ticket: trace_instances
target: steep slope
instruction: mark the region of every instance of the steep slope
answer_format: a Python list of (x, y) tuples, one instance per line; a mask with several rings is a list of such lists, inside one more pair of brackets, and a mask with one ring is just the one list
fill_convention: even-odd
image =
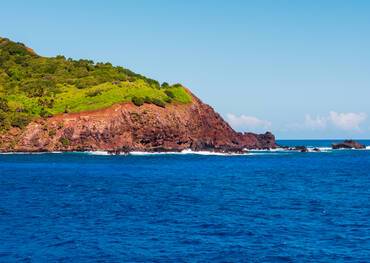
[(129, 103), (115, 105), (109, 108), (96, 111), (58, 115), (50, 118), (40, 119), (28, 125), (24, 130), (14, 129), (0, 138), (1, 143), (0, 151), (79, 151), (102, 150), (115, 152), (136, 151), (180, 151), (185, 149), (202, 150), (211, 150), (225, 152), (237, 152), (245, 148), (275, 148), (275, 137), (271, 134), (258, 135), (250, 133), (244, 134), (235, 132), (212, 108), (194, 97), (192, 104), (180, 105), (170, 105), (164, 108), (151, 104), (145, 104), (139, 107)]
[(11, 127), (22, 127), (34, 119), (40, 117), (46, 117), (62, 113), (69, 113), (101, 109), (123, 102), (132, 102), (138, 105), (145, 103), (151, 103), (163, 107), (171, 103), (182, 104), (191, 103), (191, 98), (181, 84), (170, 85), (166, 83), (159, 84), (156, 80), (147, 78), (122, 67), (116, 67), (108, 63), (95, 63), (90, 60), (79, 60), (67, 59), (63, 56), (51, 57), (41, 57), (21, 43), (16, 43), (4, 38), (0, 38), (0, 120), (3, 120), (0, 130), (5, 130)]
[[(63, 57), (45, 58), (36, 55), (33, 51), (21, 44), (12, 42), (6, 39), (0, 39), (0, 151), (6, 152), (13, 151), (93, 151), (102, 150), (114, 153), (132, 151), (180, 151), (185, 149), (230, 152), (239, 152), (246, 148), (275, 148), (275, 137), (270, 133), (260, 135), (249, 133), (243, 134), (235, 132), (211, 107), (203, 103), (189, 91), (179, 84), (174, 85), (162, 84), (122, 68), (92, 62), (67, 60)], [(48, 67), (54, 64), (53, 71)]]

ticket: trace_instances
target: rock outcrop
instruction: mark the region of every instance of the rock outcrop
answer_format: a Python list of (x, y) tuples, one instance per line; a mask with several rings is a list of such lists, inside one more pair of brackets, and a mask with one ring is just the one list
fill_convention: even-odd
[(223, 152), (241, 152), (247, 149), (268, 149), (276, 147), (275, 136), (268, 132), (261, 135), (250, 133), (237, 133), (209, 106), (202, 103), (199, 99), (192, 95), (193, 99), (192, 103), (186, 104), (169, 104), (164, 108), (149, 104), (145, 104), (139, 107), (129, 103), (115, 105), (106, 109), (96, 111), (56, 115), (52, 117), (38, 120), (31, 123), (23, 130), (14, 129), (0, 136), (0, 151), (25, 151), (29, 152), (42, 151), (93, 151), (102, 150), (114, 153), (133, 151), (180, 151), (185, 149), (218, 151)]
[[(308, 148), (305, 146), (279, 146), (279, 148), (281, 148), (285, 150), (292, 151), (305, 152), (309, 152)], [(320, 150), (316, 148), (314, 149), (312, 150), (314, 151), (320, 151)]]
[(365, 149), (366, 147), (366, 146), (357, 142), (353, 140), (345, 140), (345, 141), (340, 143), (334, 144), (332, 144), (332, 149)]

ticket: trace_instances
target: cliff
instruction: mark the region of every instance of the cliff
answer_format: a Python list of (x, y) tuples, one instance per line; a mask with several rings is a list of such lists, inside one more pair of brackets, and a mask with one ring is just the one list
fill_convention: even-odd
[(49, 118), (39, 119), (30, 123), (25, 129), (14, 128), (0, 137), (0, 151), (25, 151), (29, 152), (42, 151), (94, 151), (101, 150), (113, 152), (140, 151), (180, 151), (185, 149), (218, 151), (223, 152), (238, 152), (244, 149), (272, 148), (276, 146), (274, 136), (270, 133), (259, 135), (251, 133), (236, 133), (212, 108), (193, 96), (193, 101), (189, 104), (175, 104), (169, 105), (164, 108), (151, 104), (145, 104), (141, 106), (137, 106), (131, 103), (118, 104), (105, 109), (95, 111), (57, 115)]
[(203, 103), (181, 84), (170, 85), (142, 76), (122, 67), (116, 67), (109, 63), (96, 63), (90, 60), (74, 60), (63, 56), (49, 57), (42, 57), (23, 44), (0, 37), (0, 151), (72, 151), (103, 150), (115, 153), (130, 151), (180, 151), (185, 149), (230, 152), (239, 152), (246, 148), (275, 148), (275, 137), (270, 133), (259, 135), (249, 133), (243, 134), (235, 132), (211, 107)]

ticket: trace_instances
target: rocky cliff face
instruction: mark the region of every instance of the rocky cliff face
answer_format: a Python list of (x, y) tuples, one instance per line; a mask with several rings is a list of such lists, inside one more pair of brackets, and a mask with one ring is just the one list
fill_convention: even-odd
[(270, 133), (259, 135), (251, 133), (240, 134), (234, 131), (212, 108), (193, 96), (193, 103), (183, 105), (168, 105), (164, 108), (149, 104), (145, 104), (139, 107), (129, 103), (117, 105), (98, 111), (59, 115), (45, 119), (40, 119), (31, 123), (23, 130), (13, 129), (0, 137), (0, 151), (74, 151), (101, 150), (115, 152), (138, 151), (180, 151), (185, 149), (200, 150), (208, 150), (226, 152), (237, 152), (245, 149), (260, 148), (272, 148), (276, 147), (274, 136)]

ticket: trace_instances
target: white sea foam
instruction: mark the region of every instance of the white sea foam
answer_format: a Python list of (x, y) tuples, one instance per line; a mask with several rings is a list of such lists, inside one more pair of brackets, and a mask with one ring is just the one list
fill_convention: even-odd
[[(277, 148), (275, 149), (250, 149), (252, 150), (245, 149), (247, 153), (225, 153), (209, 151), (194, 151), (190, 149), (187, 149), (180, 152), (152, 152), (138, 151), (134, 151), (127, 153), (121, 153), (117, 155), (145, 156), (166, 155), (191, 155), (214, 156), (246, 156), (255, 155), (278, 154), (286, 154), (299, 152), (300, 151), (295, 151), (282, 148)], [(83, 152), (90, 155), (99, 155), (104, 156), (115, 155), (105, 151), (88, 151), (90, 152)], [(329, 151), (332, 149), (328, 147), (320, 147), (319, 150), (323, 152)], [(313, 148), (308, 148), (309, 152), (317, 152), (313, 150), (316, 147), (311, 147)]]
[[(224, 153), (208, 151), (193, 151), (189, 149), (187, 149), (180, 152), (152, 152), (138, 151), (134, 151), (127, 153), (121, 153), (117, 155), (127, 155), (138, 156), (159, 155), (202, 155), (209, 156), (207, 155), (222, 156), (237, 156), (249, 154), (249, 153), (242, 154), (234, 153)], [(116, 155), (114, 154), (110, 154), (109, 152), (105, 151), (90, 151), (86, 152), (82, 152), (91, 155), (103, 155), (101, 156)]]
[[(307, 147), (308, 151), (311, 152), (328, 152), (332, 151), (332, 148), (330, 147)], [(314, 150), (316, 149), (320, 150), (318, 151)]]
[(1, 155), (30, 155), (30, 154), (34, 155), (51, 154), (58, 154), (63, 153), (58, 151), (54, 151), (52, 152), (0, 152)]
[(188, 150), (184, 150), (180, 153), (185, 154), (190, 154), (205, 155), (209, 155), (226, 156), (237, 156), (244, 155), (246, 154), (236, 153), (222, 153), (218, 152), (204, 151), (193, 151), (189, 149)]
[[(273, 149), (253, 149), (249, 150), (250, 152), (261, 153), (290, 153), (288, 152), (293, 153), (300, 152), (297, 148), (297, 150), (282, 148), (277, 148)], [(332, 148), (330, 147), (321, 147), (307, 146), (308, 153), (309, 152), (327, 152), (332, 151)], [(320, 150), (318, 151), (314, 150), (316, 149)], [(248, 152), (248, 149), (244, 149), (247, 150)]]
[[(155, 152), (135, 151), (128, 153), (121, 153), (118, 155), (146, 156), (151, 155), (192, 155), (215, 156), (246, 156), (255, 155), (278, 154), (283, 154), (296, 153), (300, 151), (296, 150), (291, 150), (283, 148), (276, 148), (274, 149), (245, 149), (246, 153), (226, 153), (207, 151), (194, 151), (190, 149), (187, 149), (180, 152)], [(0, 152), (0, 155), (14, 155), (41, 154), (61, 154), (66, 152), (58, 151), (51, 152)], [(307, 146), (308, 151), (313, 153), (320, 152), (329, 152), (341, 150), (356, 150), (354, 149), (342, 149), (334, 150), (330, 147), (321, 147)], [(82, 154), (95, 155), (106, 156), (115, 155), (105, 151), (88, 151), (84, 152), (73, 152), (71, 153)], [(361, 150), (370, 150), (370, 146), (366, 146), (366, 148)], [(316, 148), (320, 151), (315, 151)]]
[(224, 153), (208, 151), (193, 151), (189, 149), (187, 149), (180, 152), (142, 152), (134, 151), (129, 153), (129, 155), (134, 155), (138, 156), (143, 155), (204, 155), (227, 156), (237, 156), (244, 155), (246, 154), (228, 153)]
[(182, 154), (179, 152), (150, 152), (138, 151), (134, 151), (132, 152), (127, 153), (129, 154), (122, 153), (119, 155), (128, 155), (139, 156), (156, 155), (171, 155)]
[[(212, 156), (210, 155), (217, 156), (239, 156), (248, 154), (249, 155), (250, 153), (241, 154), (233, 153), (225, 153), (206, 151), (200, 151), (184, 150), (180, 152), (153, 152), (135, 151), (127, 153), (120, 153), (119, 155), (145, 156), (152, 155), (201, 155), (208, 156), (206, 155)], [(102, 156), (107, 156), (116, 155), (110, 153), (106, 151), (100, 151), (70, 152), (63, 152), (56, 151), (52, 152), (0, 152), (1, 155), (18, 155), (39, 154), (37, 155), (46, 154), (59, 154), (63, 153), (84, 154)]]
[(105, 155), (103, 156), (111, 155), (106, 151), (85, 151), (87, 152), (82, 152), (90, 155)]
[(252, 152), (285, 152), (289, 151), (289, 150), (282, 148), (277, 148), (273, 149), (244, 149), (244, 150)]

